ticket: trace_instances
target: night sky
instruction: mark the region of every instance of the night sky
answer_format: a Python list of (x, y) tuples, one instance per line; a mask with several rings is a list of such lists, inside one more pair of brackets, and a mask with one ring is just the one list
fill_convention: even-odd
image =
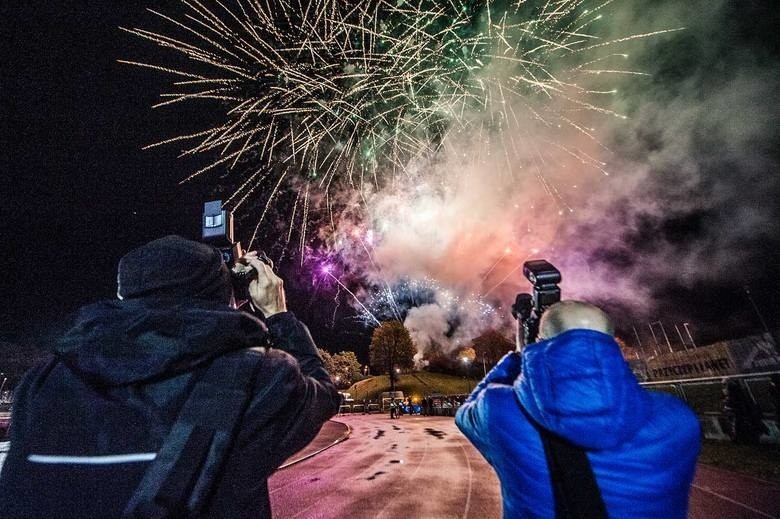
[[(142, 151), (143, 146), (206, 124), (212, 107), (192, 105), (172, 110), (151, 110), (168, 79), (163, 75), (117, 63), (117, 59), (135, 59), (152, 55), (155, 49), (120, 31), (119, 26), (142, 26), (150, 21), (145, 2), (55, 1), (43, 2), (4, 2), (0, 10), (2, 41), (0, 168), (2, 175), (2, 230), (3, 256), (0, 340), (24, 343), (45, 335), (79, 305), (114, 296), (117, 260), (130, 249), (152, 239), (171, 233), (198, 238), (202, 203), (215, 196), (214, 177), (180, 186), (178, 182), (205, 160), (180, 160), (169, 146)], [(753, 251), (744, 272), (734, 272), (734, 279), (711, 279), (686, 287), (660, 283), (656, 290), (678, 314), (684, 307), (702, 336), (712, 338), (759, 331), (761, 326), (741, 287), (748, 283), (765, 320), (772, 328), (779, 325), (777, 276), (780, 271), (778, 238), (745, 242)], [(317, 342), (331, 350), (356, 349), (364, 362), (370, 331), (356, 323), (346, 301), (335, 309), (332, 291), (308, 289), (308, 279), (289, 279), (289, 307), (311, 326)], [(772, 2), (727, 2), (732, 21), (729, 32), (735, 46), (751, 49), (779, 73), (776, 46), (777, 11)], [(662, 221), (647, 222), (646, 236), (636, 236), (637, 242), (660, 233), (679, 244), (696, 237), (712, 210), (673, 215)], [(765, 107), (774, 114), (775, 127), (762, 149), (777, 146), (777, 90)], [(606, 251), (600, 261), (621, 266), (621, 251)], [(778, 176), (776, 160), (764, 164), (764, 175)], [(176, 10), (177, 1), (154, 2), (156, 8)], [(661, 80), (675, 81), (673, 66)]]

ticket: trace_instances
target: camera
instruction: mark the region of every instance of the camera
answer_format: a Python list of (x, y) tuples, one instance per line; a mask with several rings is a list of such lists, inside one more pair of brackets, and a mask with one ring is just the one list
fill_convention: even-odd
[[(533, 287), (532, 294), (522, 293), (518, 294), (511, 310), (514, 317), (522, 327), (523, 344), (529, 344), (537, 339), (539, 328), (539, 321), (544, 311), (552, 305), (560, 301), (560, 289), (557, 284), (561, 282), (561, 274), (559, 270), (546, 260), (531, 260), (523, 263), (523, 274), (531, 283)], [(521, 331), (518, 327), (518, 339)]]
[[(248, 290), (250, 282), (257, 278), (257, 273), (253, 268), (239, 271), (234, 270), (235, 265), (241, 262), (244, 252), (240, 243), (234, 240), (233, 213), (222, 208), (222, 200), (205, 202), (202, 220), (202, 240), (219, 250), (231, 274), (231, 280), (235, 298), (239, 306), (250, 299)], [(258, 258), (273, 268), (273, 263), (262, 251), (258, 251)]]

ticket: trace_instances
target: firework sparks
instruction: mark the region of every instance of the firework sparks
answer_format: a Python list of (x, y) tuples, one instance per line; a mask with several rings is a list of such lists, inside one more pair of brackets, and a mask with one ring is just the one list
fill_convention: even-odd
[[(172, 52), (169, 62), (122, 61), (176, 78), (156, 107), (207, 100), (222, 107), (222, 117), (207, 129), (165, 139), (148, 147), (184, 145), (183, 156), (205, 155), (210, 161), (184, 180), (220, 172), (235, 187), (226, 205), (252, 213), (256, 220), (248, 246), (254, 245), (270, 216), (290, 220), (281, 236), (283, 257), (297, 230), (301, 264), (308, 259), (303, 252), (324, 244), (330, 256), (348, 250), (366, 285), (364, 303), (327, 265), (318, 270), (350, 295), (368, 322), (378, 323), (380, 318), (401, 319), (413, 305), (437, 303), (447, 313), (458, 307), (489, 320), (496, 312), (485, 299), (515, 271), (506, 266), (512, 250), (497, 251), (489, 238), (475, 239), (479, 226), (497, 227), (498, 217), (460, 221), (482, 202), (465, 196), (478, 184), (493, 184), (497, 191), (531, 180), (559, 218), (575, 213), (566, 188), (575, 182), (558, 183), (558, 171), (609, 176), (608, 165), (599, 155), (610, 151), (599, 139), (593, 118), (625, 119), (609, 102), (619, 90), (604, 83), (608, 78), (642, 76), (644, 72), (631, 69), (620, 45), (678, 29), (656, 30), (610, 38), (598, 34), (612, 0), (552, 0), (537, 2), (522, 0), (275, 0), (181, 1), (182, 11), (173, 15), (150, 10), (163, 26), (156, 30), (137, 28), (123, 30)], [(463, 256), (471, 262), (480, 253), (487, 259), (470, 274), (478, 286), (492, 277), (505, 277), (487, 291), (474, 285), (451, 292), (435, 278)], [(386, 252), (392, 247), (414, 259), (429, 256), (428, 264), (414, 272), (399, 272)], [(508, 225), (498, 235), (515, 250), (530, 250)], [(431, 165), (444, 156), (458, 170), (433, 177)], [(381, 212), (389, 197), (405, 205)], [(458, 211), (450, 208), (452, 200), (465, 201)], [(411, 234), (420, 240), (413, 246), (403, 239)], [(458, 220), (466, 230), (452, 231)], [(468, 246), (469, 237), (484, 246)], [(329, 225), (319, 218), (327, 212)]]
[[(615, 90), (593, 91), (577, 83), (582, 75), (642, 73), (615, 67), (593, 69), (587, 67), (623, 55), (614, 53), (582, 62), (573, 55), (592, 57), (592, 51), (669, 31), (657, 31), (605, 41), (587, 30), (602, 16), (606, 2), (588, 10), (584, 0), (549, 1), (534, 7), (524, 1), (470, 0), (380, 0), (356, 3), (344, 0), (315, 0), (196, 2), (182, 1), (183, 12), (173, 15), (149, 10), (165, 24), (158, 32), (139, 28), (124, 30), (187, 57), (187, 68), (134, 61), (123, 62), (170, 74), (179, 79), (157, 107), (205, 99), (220, 102), (225, 108), (224, 120), (213, 127), (153, 144), (192, 143), (182, 155), (209, 154), (217, 158), (189, 176), (188, 180), (219, 168), (236, 169), (246, 159), (260, 167), (240, 182), (230, 202), (236, 209), (259, 190), (267, 196), (253, 238), (272, 207), (277, 192), (295, 187), (308, 192), (302, 203), (308, 209), (309, 189), (326, 192), (334, 186), (360, 189), (367, 182), (377, 188), (406, 172), (409, 161), (435, 152), (452, 129), (488, 136), (491, 131), (506, 134), (516, 120), (534, 120), (544, 127), (566, 126), (595, 139), (571, 114), (587, 111), (624, 117), (587, 98), (593, 94), (612, 94)], [(583, 151), (552, 143), (585, 164), (601, 169), (604, 165)], [(305, 210), (301, 216), (301, 251), (309, 216)], [(565, 199), (551, 186), (548, 193), (565, 206)], [(519, 142), (511, 142), (504, 149), (515, 149)]]
[(333, 265), (329, 264), (324, 264), (320, 269), (320, 273), (327, 276), (331, 279), (336, 282), (338, 286), (350, 295), (363, 311), (365, 316), (370, 317), (373, 322), (378, 325), (382, 323), (377, 318), (360, 300), (341, 280), (332, 273)]

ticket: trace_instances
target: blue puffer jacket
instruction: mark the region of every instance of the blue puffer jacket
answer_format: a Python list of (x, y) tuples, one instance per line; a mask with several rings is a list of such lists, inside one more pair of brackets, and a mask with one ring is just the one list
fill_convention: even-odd
[(638, 383), (623, 359), (618, 346), (611, 336), (588, 330), (571, 330), (552, 339), (528, 346), (522, 353), (508, 353), (475, 389), (456, 415), (456, 423), (494, 468), (501, 482), (505, 518), (554, 517), (554, 506), (549, 474), (540, 436), (521, 410), (520, 403), (540, 426), (584, 448), (590, 461), (610, 517), (633, 517), (682, 518), (686, 516), (689, 489), (694, 475), (696, 458), (700, 448), (700, 430), (696, 417), (686, 405), (672, 396), (646, 391)]

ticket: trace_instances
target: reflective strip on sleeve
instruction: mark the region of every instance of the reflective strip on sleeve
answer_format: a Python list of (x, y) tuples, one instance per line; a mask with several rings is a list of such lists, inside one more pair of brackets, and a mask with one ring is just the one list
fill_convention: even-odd
[(32, 463), (51, 464), (78, 464), (99, 465), (153, 461), (156, 457), (157, 453), (131, 453), (129, 454), (99, 456), (78, 456), (46, 455), (34, 454), (28, 455), (27, 460)]

